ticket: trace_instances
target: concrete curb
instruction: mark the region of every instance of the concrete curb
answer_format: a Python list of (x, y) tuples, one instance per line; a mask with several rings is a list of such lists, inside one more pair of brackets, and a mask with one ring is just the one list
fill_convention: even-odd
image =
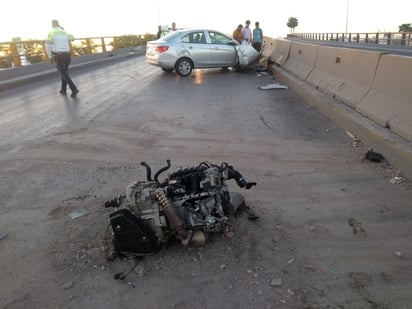
[(307, 83), (299, 79), (278, 66), (274, 65), (269, 67), (276, 79), (289, 86), (289, 88), (297, 93), (308, 103), (314, 106), (323, 114), (330, 119), (340, 127), (351, 132), (366, 145), (375, 151), (383, 155), (387, 162), (400, 171), (407, 178), (412, 179), (412, 144), (408, 141), (360, 114), (348, 106), (334, 98), (323, 93), (319, 90), (311, 86)]
[[(45, 79), (58, 74), (55, 65), (50, 63), (41, 63), (37, 65), (36, 64), (25, 67), (19, 68), (19, 70), (13, 77), (1, 76), (6, 80), (0, 81), (0, 91), (14, 88), (28, 83), (33, 81)], [(98, 64), (100, 64), (117, 60), (141, 55), (145, 53), (145, 47), (139, 46), (138, 47), (125, 49), (114, 52), (110, 52), (101, 54), (73, 57), (70, 67), (71, 72)], [(7, 75), (7, 71), (2, 71), (3, 75)], [(10, 70), (16, 70), (15, 68)], [(36, 71), (32, 73), (31, 71)]]

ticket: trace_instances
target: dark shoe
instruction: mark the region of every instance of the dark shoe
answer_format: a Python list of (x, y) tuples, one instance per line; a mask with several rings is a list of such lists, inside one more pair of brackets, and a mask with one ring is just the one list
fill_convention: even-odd
[(61, 90), (58, 92), (62, 95), (67, 95), (67, 92), (65, 90)]
[(73, 90), (71, 96), (71, 97), (75, 98), (73, 97), (77, 97), (76, 96), (79, 92), (79, 90), (77, 89), (75, 90)]

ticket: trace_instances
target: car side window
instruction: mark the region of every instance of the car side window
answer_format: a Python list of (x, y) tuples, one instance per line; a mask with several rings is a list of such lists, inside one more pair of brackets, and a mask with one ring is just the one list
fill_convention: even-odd
[(192, 33), (188, 33), (190, 34), (187, 34), (181, 38), (181, 41), (184, 43), (191, 43), (192, 41)]
[(204, 34), (203, 32), (191, 32), (193, 33), (189, 33), (183, 37), (182, 38), (182, 42), (185, 43), (206, 43), (205, 39)]
[(210, 30), (209, 35), (211, 39), (211, 42), (214, 44), (228, 44), (230, 40), (230, 38), (226, 36), (221, 33), (211, 31)]

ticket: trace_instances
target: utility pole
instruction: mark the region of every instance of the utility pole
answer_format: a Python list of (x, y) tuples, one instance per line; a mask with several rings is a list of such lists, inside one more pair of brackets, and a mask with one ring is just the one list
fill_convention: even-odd
[(348, 24), (349, 8), (349, 0), (347, 0), (346, 15), (346, 25), (345, 32), (347, 35), (348, 31)]

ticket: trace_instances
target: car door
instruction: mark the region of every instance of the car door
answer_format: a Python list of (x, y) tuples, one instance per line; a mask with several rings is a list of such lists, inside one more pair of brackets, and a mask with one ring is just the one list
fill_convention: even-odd
[(219, 67), (232, 66), (237, 63), (237, 53), (235, 47), (235, 43), (233, 39), (219, 32), (215, 31), (207, 31), (211, 42), (212, 56), (212, 61), (215, 67)]
[(212, 62), (211, 45), (207, 41), (205, 34), (205, 32), (200, 30), (196, 30), (188, 33), (182, 37), (181, 42), (185, 50), (188, 57), (192, 59), (195, 68), (209, 67)]

